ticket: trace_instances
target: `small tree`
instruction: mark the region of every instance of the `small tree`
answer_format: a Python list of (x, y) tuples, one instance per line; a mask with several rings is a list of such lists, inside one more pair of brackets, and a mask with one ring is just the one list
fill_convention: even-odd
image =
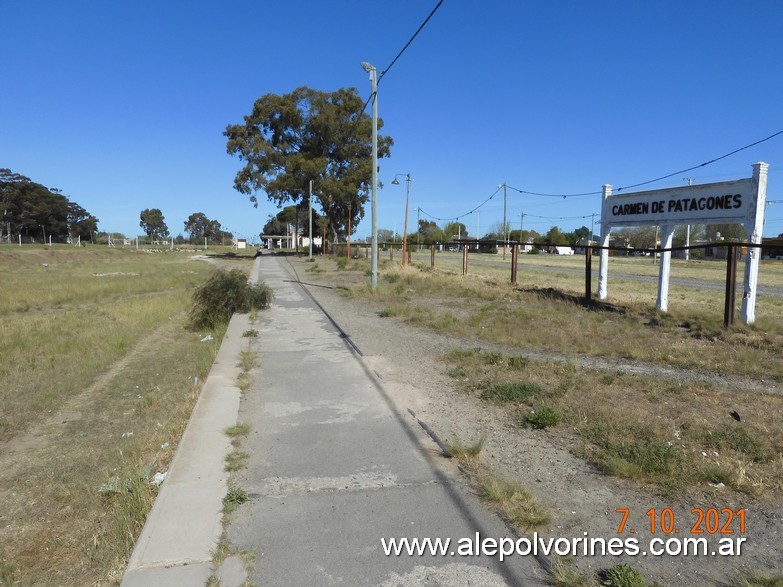
[(184, 224), (184, 230), (190, 234), (190, 242), (199, 241), (205, 238), (216, 240), (221, 237), (222, 229), (221, 224), (216, 220), (211, 220), (204, 214), (200, 212), (189, 215), (188, 219)]
[(438, 242), (443, 242), (445, 239), (442, 231), (435, 222), (426, 220), (419, 220), (418, 234), (420, 235), (425, 244), (434, 244)]
[(468, 238), (468, 231), (466, 227), (463, 223), (457, 222), (450, 222), (445, 224), (442, 230), (443, 235), (447, 240), (458, 239), (456, 238), (464, 239)]
[(145, 209), (140, 214), (140, 226), (145, 232), (147, 236), (153, 239), (165, 238), (169, 236), (169, 231), (164, 219), (164, 217), (160, 209), (154, 208), (152, 209)]

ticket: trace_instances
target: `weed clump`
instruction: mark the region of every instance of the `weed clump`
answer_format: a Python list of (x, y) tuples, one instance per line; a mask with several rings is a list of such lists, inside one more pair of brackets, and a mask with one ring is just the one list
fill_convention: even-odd
[(492, 382), (482, 391), (481, 398), (486, 400), (495, 401), (500, 403), (509, 402), (524, 402), (541, 395), (544, 391), (539, 385), (533, 382)]
[(613, 567), (606, 572), (603, 584), (609, 587), (651, 587), (646, 578), (642, 574), (626, 564), (621, 564)]
[(544, 429), (558, 424), (562, 419), (562, 415), (557, 411), (550, 407), (546, 406), (537, 411), (533, 411), (525, 417), (524, 424), (536, 429)]
[(193, 298), (193, 304), (190, 314), (190, 324), (194, 329), (214, 328), (229, 321), (234, 312), (247, 312), (267, 308), (271, 301), (273, 296), (271, 289), (263, 283), (251, 285), (242, 271), (236, 268), (230, 271), (219, 270), (214, 274), (201, 286), (196, 291)]

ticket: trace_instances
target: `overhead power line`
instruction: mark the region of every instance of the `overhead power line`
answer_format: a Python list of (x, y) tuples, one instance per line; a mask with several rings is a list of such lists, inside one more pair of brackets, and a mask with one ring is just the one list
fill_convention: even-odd
[(764, 138), (734, 150), (730, 152), (700, 164), (662, 176), (657, 178), (642, 182), (622, 187), (617, 189), (618, 192), (627, 189), (650, 184), (701, 168), (726, 158), (737, 153), (767, 141), (779, 135), (783, 134), (783, 129)]
[(377, 84), (380, 84), (383, 78), (390, 70), (419, 34), (442, 4), (444, 0), (440, 0), (413, 35), (395, 57), (387, 68), (381, 72), (380, 76), (378, 77)]
[[(617, 188), (617, 192), (654, 183), (666, 179), (704, 167), (747, 149), (770, 140), (782, 134), (783, 130), (774, 133), (764, 138), (739, 148), (733, 150), (725, 154), (695, 166), (684, 169), (653, 179)], [(556, 197), (565, 199), (575, 197), (580, 197), (603, 194), (603, 191), (595, 191), (576, 193), (545, 193), (529, 191), (506, 185), (506, 187), (522, 194), (546, 197)], [(476, 208), (467, 214), (469, 214), (485, 204), (486, 200)]]
[[(383, 78), (407, 49), (439, 8), (444, 0), (440, 0), (413, 35), (395, 57), (387, 68), (379, 74), (376, 84), (376, 88), (380, 83)], [(367, 107), (374, 98), (377, 92), (377, 88), (376, 93), (372, 93), (365, 102), (361, 110), (357, 114), (357, 121), (361, 114), (365, 111)]]
[(434, 216), (426, 212), (420, 208), (421, 213), (428, 217), (438, 221), (442, 221), (451, 220), (457, 221), (461, 218), (470, 215), (478, 210), (487, 203), (499, 192), (503, 185), (501, 185), (487, 198), (480, 204), (469, 211), (465, 213), (455, 217), (451, 217), (443, 218)]

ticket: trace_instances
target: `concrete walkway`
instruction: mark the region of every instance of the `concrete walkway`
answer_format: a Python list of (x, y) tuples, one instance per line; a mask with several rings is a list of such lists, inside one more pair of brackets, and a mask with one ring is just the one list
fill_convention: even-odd
[(259, 313), (254, 327), (261, 333), (254, 344), (260, 358), (252, 388), (242, 399), (238, 421), (250, 424), (251, 433), (243, 439), (241, 449), (250, 454), (247, 469), (235, 480), (252, 498), (233, 513), (227, 533), (233, 550), (253, 554), (248, 577), (259, 585), (422, 585), (542, 585), (544, 575), (533, 557), (514, 556), (501, 563), (493, 556), (384, 556), (381, 538), (452, 538), (451, 552), (460, 538), (512, 538), (511, 531), (477, 502), (458, 479), (452, 479), (438, 463), (437, 448), (409, 415), (395, 408), (377, 374), (370, 371), (357, 353), (285, 269), (285, 261), (271, 255), (258, 258), (259, 277), (274, 290), (275, 300), (270, 310)]
[[(212, 558), (223, 530), (222, 501), (229, 487), (224, 460), (232, 448), (224, 430), (239, 421), (250, 425), (251, 432), (240, 448), (250, 454), (247, 469), (234, 480), (251, 498), (233, 513), (227, 530), (233, 551), (245, 554), (228, 558), (216, 573), (223, 587), (239, 587), (247, 578), (262, 586), (289, 585), (543, 585), (544, 574), (531, 556), (512, 556), (501, 563), (496, 556), (384, 556), (381, 538), (451, 538), (451, 553), (460, 539), (512, 537), (510, 531), (445, 470), (436, 446), (410, 415), (395, 407), (377, 374), (369, 370), (357, 351), (291, 277), (278, 257), (264, 256), (256, 259), (250, 281), (264, 280), (275, 292), (275, 302), (251, 324), (247, 315), (234, 315), (157, 499), (134, 550), (122, 582), (122, 587), (204, 586), (213, 570)], [(240, 353), (250, 347), (259, 353), (259, 365), (253, 370), (254, 384), (241, 400), (236, 383)], [(257, 340), (241, 336), (250, 327), (261, 331)]]

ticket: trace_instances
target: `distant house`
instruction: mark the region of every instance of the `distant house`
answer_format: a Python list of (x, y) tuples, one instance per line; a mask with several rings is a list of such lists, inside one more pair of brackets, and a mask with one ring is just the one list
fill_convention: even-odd
[(771, 238), (762, 238), (762, 258), (767, 259), (772, 259), (783, 260), (783, 235)]

